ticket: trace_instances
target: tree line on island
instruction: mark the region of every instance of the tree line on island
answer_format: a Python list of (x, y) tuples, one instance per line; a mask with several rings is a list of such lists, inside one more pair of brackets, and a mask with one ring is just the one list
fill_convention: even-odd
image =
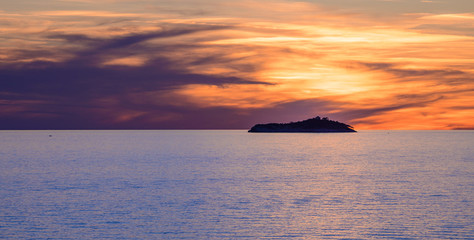
[(317, 117), (301, 121), (296, 122), (284, 123), (278, 123), (258, 124), (254, 125), (248, 132), (356, 132), (353, 127), (347, 124), (332, 120), (330, 120), (326, 117), (322, 118), (318, 116)]

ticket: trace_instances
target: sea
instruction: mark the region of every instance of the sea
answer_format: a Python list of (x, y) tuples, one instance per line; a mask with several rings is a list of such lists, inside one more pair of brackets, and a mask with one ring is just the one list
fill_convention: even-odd
[(465, 130), (451, 131), (360, 131), (356, 133), (249, 133), (244, 130), (142, 130), (102, 131), (0, 131), (0, 239), (474, 239), (474, 131)]

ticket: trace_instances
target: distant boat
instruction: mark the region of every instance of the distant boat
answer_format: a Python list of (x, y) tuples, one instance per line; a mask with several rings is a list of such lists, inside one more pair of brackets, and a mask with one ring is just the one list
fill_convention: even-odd
[(327, 117), (321, 118), (318, 115), (317, 117), (301, 121), (288, 123), (275, 123), (261, 124), (257, 124), (251, 128), (248, 132), (310, 132), (321, 133), (344, 132), (356, 132), (352, 126), (337, 121), (329, 120)]

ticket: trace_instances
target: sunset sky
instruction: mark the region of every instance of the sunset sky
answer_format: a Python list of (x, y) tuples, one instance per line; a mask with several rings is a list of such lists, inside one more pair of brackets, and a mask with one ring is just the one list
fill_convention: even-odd
[(278, 0), (241, 0), (229, 1), (205, 0), (0, 0), (0, 129), (246, 129), (257, 123), (298, 121), (318, 115), (353, 125), (357, 130), (368, 129), (474, 129), (474, 0), (310, 0), (304, 1)]

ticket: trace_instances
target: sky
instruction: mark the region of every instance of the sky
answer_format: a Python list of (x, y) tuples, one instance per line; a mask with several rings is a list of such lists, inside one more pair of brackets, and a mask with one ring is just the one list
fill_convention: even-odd
[(356, 130), (371, 129), (474, 129), (474, 0), (236, 0), (232, 1), (202, 0), (0, 0), (0, 129), (247, 129), (258, 123), (298, 121), (317, 116), (326, 117), (352, 125)]

